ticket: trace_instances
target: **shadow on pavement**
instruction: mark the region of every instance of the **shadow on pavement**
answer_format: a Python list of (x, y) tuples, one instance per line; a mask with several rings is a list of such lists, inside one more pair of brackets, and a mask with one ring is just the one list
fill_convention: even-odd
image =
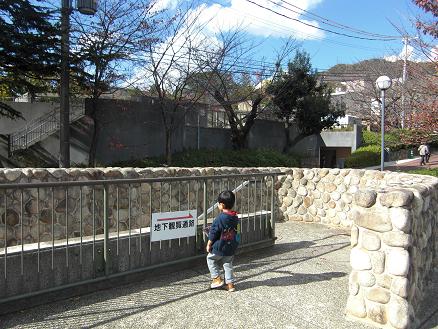
[(311, 282), (331, 280), (331, 279), (336, 278), (342, 277), (347, 275), (347, 273), (341, 272), (329, 272), (316, 274), (302, 273), (296, 273), (285, 271), (273, 271), (276, 273), (284, 273), (288, 275), (278, 277), (278, 276), (261, 281), (246, 281), (239, 283), (238, 288), (240, 291), (253, 288), (259, 286), (266, 286), (270, 287), (283, 286), (289, 286), (302, 284), (306, 284)]
[[(195, 296), (205, 294), (209, 289), (210, 279), (206, 265), (201, 265), (192, 269), (163, 275), (131, 284), (97, 292), (90, 294), (33, 308), (25, 311), (9, 314), (0, 319), (0, 328), (7, 328), (15, 326), (21, 328), (76, 327), (84, 327), (91, 328), (103, 325), (107, 325), (114, 321), (143, 312), (164, 306), (168, 308), (171, 303), (180, 302)], [(347, 275), (342, 272), (331, 272), (315, 274), (295, 273), (283, 270), (284, 267), (313, 259), (346, 247), (349, 243), (317, 244), (325, 239), (340, 237), (336, 235), (326, 235), (325, 237), (307, 241), (279, 243), (272, 247), (237, 256), (235, 269), (238, 279), (238, 289), (243, 291), (258, 285), (265, 285), (270, 287), (305, 284), (310, 282), (326, 280)], [(262, 274), (270, 278), (261, 281), (253, 280)], [(287, 275), (275, 277), (279, 273)]]

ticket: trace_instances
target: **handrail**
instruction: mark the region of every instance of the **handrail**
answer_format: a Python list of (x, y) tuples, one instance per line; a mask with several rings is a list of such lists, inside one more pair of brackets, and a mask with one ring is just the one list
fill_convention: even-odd
[[(59, 115), (60, 117), (59, 105), (51, 111), (32, 121), (23, 129), (12, 134), (11, 135), (11, 152), (21, 149), (25, 149), (34, 144), (40, 141), (45, 137), (50, 135), (59, 130)], [(85, 115), (85, 110), (84, 99), (71, 100), (70, 123), (77, 120)]]
[[(225, 175), (209, 175), (207, 176), (190, 176), (168, 177), (144, 178), (132, 178), (100, 180), (78, 181), (67, 181), (49, 182), (27, 183), (5, 183), (7, 184), (0, 183), (0, 189), (15, 189), (34, 188), (55, 187), (76, 186), (117, 185), (130, 184), (147, 183), (164, 182), (187, 181), (194, 181), (199, 180), (203, 181), (215, 179), (223, 179)], [(227, 178), (261, 177), (286, 175), (286, 173), (279, 171), (274, 171), (270, 172), (265, 172), (241, 174), (236, 174), (226, 175)]]

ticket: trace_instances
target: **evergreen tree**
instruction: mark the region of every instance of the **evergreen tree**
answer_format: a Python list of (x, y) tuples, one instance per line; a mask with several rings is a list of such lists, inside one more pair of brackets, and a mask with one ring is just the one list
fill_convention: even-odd
[[(333, 104), (331, 100), (330, 89), (325, 83), (319, 82), (318, 76), (316, 71), (312, 69), (309, 55), (305, 52), (297, 51), (293, 60), (289, 62), (287, 72), (279, 72), (276, 78), (268, 85), (267, 90), (275, 106), (274, 110), (278, 118), (282, 119), (285, 124), (285, 132), (286, 142), (284, 150), (286, 153), (297, 143), (307, 136), (320, 133), (324, 129), (330, 127), (335, 124), (337, 119), (345, 114), (344, 107), (342, 104)], [(290, 134), (290, 127), (295, 124), (299, 133), (291, 141)]]
[[(49, 9), (39, 5), (41, 1), (17, 0), (1, 0), (0, 6), (0, 85), (7, 95), (14, 96), (28, 92), (32, 95), (46, 90), (51, 83), (41, 83), (41, 81), (53, 79), (59, 68), (59, 58), (57, 30), (51, 21), (51, 13)], [(20, 117), (20, 113), (0, 101), (0, 116), (6, 116), (12, 118)]]

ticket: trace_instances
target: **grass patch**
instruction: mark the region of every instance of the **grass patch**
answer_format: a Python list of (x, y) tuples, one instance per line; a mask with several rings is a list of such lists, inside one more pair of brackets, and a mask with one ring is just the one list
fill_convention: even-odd
[(431, 176), (438, 177), (438, 168), (433, 168), (429, 169), (423, 168), (425, 169), (418, 169), (406, 171), (404, 172), (411, 174), (416, 174), (427, 175)]

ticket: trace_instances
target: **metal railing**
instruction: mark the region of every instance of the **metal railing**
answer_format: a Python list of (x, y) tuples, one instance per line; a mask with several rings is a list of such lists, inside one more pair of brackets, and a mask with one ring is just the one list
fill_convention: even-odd
[[(26, 124), (25, 128), (11, 134), (11, 138), (10, 151), (13, 152), (20, 149), (26, 149), (30, 146), (40, 141), (59, 130), (60, 118), (60, 108), (59, 106), (50, 112)], [(70, 99), (70, 123), (79, 119), (85, 115), (85, 99)]]
[[(230, 128), (230, 126), (227, 114), (224, 110), (210, 109), (206, 108), (202, 109), (197, 108), (187, 111), (185, 119), (185, 125), (188, 126), (208, 128)], [(274, 113), (272, 109), (267, 109), (257, 114), (257, 119), (261, 120), (276, 121), (276, 122), (281, 121)], [(245, 122), (246, 118), (250, 113), (246, 111), (235, 111), (237, 117), (239, 121)]]
[[(0, 211), (3, 215), (3, 220), (0, 224), (0, 304), (66, 288), (100, 281), (157, 267), (189, 261), (204, 256), (205, 237), (201, 230), (219, 213), (215, 205), (218, 193), (226, 189), (234, 190), (236, 195), (235, 209), (240, 213), (242, 232), (241, 246), (245, 247), (271, 241), (275, 238), (275, 218), (274, 185), (276, 177), (282, 173), (268, 173), (240, 174), (220, 176), (147, 178), (7, 184), (0, 184)], [(197, 210), (196, 235), (176, 239), (157, 241), (151, 239), (151, 221), (154, 213), (189, 210)]]

